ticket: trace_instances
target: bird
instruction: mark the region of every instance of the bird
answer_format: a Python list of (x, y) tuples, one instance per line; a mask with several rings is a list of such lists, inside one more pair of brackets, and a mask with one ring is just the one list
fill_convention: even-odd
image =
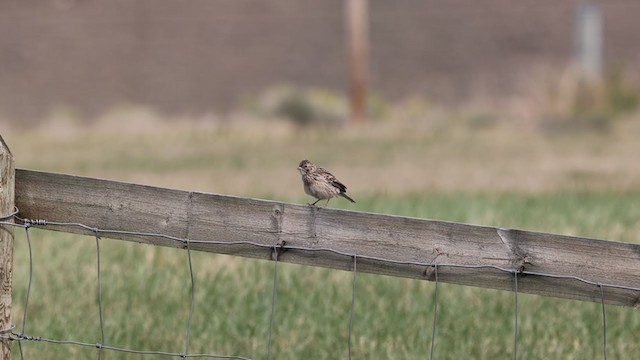
[(347, 187), (332, 174), (327, 170), (315, 164), (308, 160), (302, 160), (297, 168), (301, 174), (305, 193), (317, 199), (314, 203), (308, 205), (313, 206), (321, 200), (327, 200), (325, 206), (327, 206), (331, 198), (338, 196), (343, 197), (353, 203), (356, 201), (346, 194)]

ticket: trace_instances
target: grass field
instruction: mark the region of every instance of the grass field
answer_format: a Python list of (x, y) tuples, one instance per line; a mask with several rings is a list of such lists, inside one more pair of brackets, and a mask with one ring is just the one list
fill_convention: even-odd
[[(618, 123), (607, 132), (552, 135), (500, 127), (479, 130), (460, 126), (435, 129), (428, 124), (416, 131), (406, 124), (379, 124), (359, 129), (300, 130), (283, 123), (255, 124), (165, 123), (147, 119), (140, 114), (116, 124), (106, 121), (90, 126), (57, 127), (2, 131), (20, 167), (56, 171), (186, 189), (299, 202), (306, 202), (295, 167), (304, 156), (318, 161), (339, 175), (359, 203), (332, 202), (332, 206), (361, 210), (635, 242), (640, 231), (640, 165), (638, 161), (640, 127), (635, 120)], [(190, 283), (186, 252), (105, 239), (101, 241), (106, 344), (128, 348), (180, 352), (184, 349), (189, 303)], [(196, 300), (190, 352), (240, 355), (265, 360), (274, 269), (270, 262), (199, 253), (192, 254), (196, 281)], [(32, 229), (34, 275), (26, 334), (58, 339), (71, 339), (94, 343), (100, 340), (97, 299), (95, 239)], [(275, 359), (346, 359), (352, 273), (280, 263), (273, 348)], [(434, 283), (362, 274), (358, 276), (353, 340), (354, 359), (428, 359), (433, 313)], [(441, 284), (436, 343), (437, 359), (511, 359), (514, 308), (513, 293)], [(598, 304), (520, 294), (519, 301), (519, 359), (602, 359), (602, 313)], [(607, 306), (608, 359), (640, 359), (640, 317), (635, 309)], [(17, 229), (14, 277), (14, 323), (21, 324), (28, 272), (28, 256), (24, 232)], [(95, 358), (97, 349), (29, 342), (22, 344), (26, 358)], [(138, 359), (142, 356), (107, 352), (105, 359)]]

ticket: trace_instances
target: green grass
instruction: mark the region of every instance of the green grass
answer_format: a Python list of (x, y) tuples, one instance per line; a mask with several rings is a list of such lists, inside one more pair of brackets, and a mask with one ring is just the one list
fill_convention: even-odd
[[(461, 194), (385, 196), (359, 196), (357, 210), (387, 213), (635, 242), (640, 229), (640, 192), (574, 192), (548, 194)], [(106, 344), (127, 348), (179, 352), (184, 351), (189, 303), (190, 282), (186, 251), (103, 239), (101, 245)], [(274, 263), (227, 256), (193, 252), (193, 262), (196, 279), (196, 303), (191, 335), (190, 353), (236, 354), (257, 359), (266, 359)], [(97, 298), (95, 239), (39, 230), (31, 230), (34, 260), (34, 275), (26, 334), (57, 339), (69, 339), (95, 343), (100, 341)], [(273, 337), (273, 359), (329, 359), (346, 358), (352, 279), (352, 273), (279, 263), (277, 303)], [(352, 342), (354, 359), (426, 359), (429, 353), (435, 284), (424, 281), (358, 274), (356, 311)], [(438, 359), (511, 359), (514, 309), (513, 293), (445, 284), (440, 284), (436, 354)], [(519, 359), (589, 359), (602, 357), (602, 330), (601, 307), (597, 304), (520, 294), (519, 299)], [(635, 309), (607, 306), (608, 359), (640, 359), (640, 317)], [(28, 273), (28, 255), (24, 231), (17, 229), (16, 234), (13, 320), (20, 330)], [(23, 341), (24, 357), (54, 359), (95, 358), (97, 349)], [(140, 356), (106, 351), (106, 359), (140, 359)], [(335, 201), (334, 206), (350, 206), (345, 202)]]
[[(358, 127), (297, 127), (286, 121), (258, 118), (241, 112), (218, 118), (178, 118), (137, 107), (116, 109), (90, 124), (59, 113), (35, 127), (8, 126), (9, 122), (0, 122), (0, 131), (15, 155), (16, 167), (66, 173), (189, 190), (307, 203), (295, 166), (306, 157), (332, 170), (348, 187), (357, 204), (333, 199), (332, 207), (634, 242), (640, 233), (640, 141), (640, 118), (637, 112), (606, 126), (606, 131), (589, 130), (573, 131), (579, 123), (560, 124), (564, 130), (555, 132), (539, 118), (539, 100), (531, 111), (518, 107), (518, 117), (505, 114), (490, 120), (491, 112), (445, 111), (420, 101), (400, 105), (386, 121), (373, 121)], [(190, 282), (186, 252), (105, 239), (101, 241), (106, 344), (120, 347), (177, 352), (184, 351), (190, 292)], [(256, 359), (266, 359), (273, 270), (271, 262), (200, 253), (192, 254), (196, 281), (196, 299), (190, 353), (238, 354)], [(95, 239), (33, 229), (32, 233), (35, 271), (26, 334), (99, 343)], [(350, 273), (281, 263), (273, 343), (274, 359), (346, 359), (352, 278)], [(424, 359), (429, 357), (434, 284), (428, 282), (359, 274), (353, 341), (354, 359)], [(436, 354), (438, 359), (510, 359), (512, 350), (514, 305), (513, 293), (441, 284)], [(601, 359), (602, 322), (599, 304), (520, 295), (519, 359)], [(608, 359), (640, 359), (640, 320), (636, 310), (608, 305)], [(20, 332), (28, 271), (28, 258), (24, 231), (16, 230), (13, 316)], [(26, 359), (96, 358), (96, 349), (32, 342), (22, 343)], [(138, 359), (142, 357), (106, 351), (106, 359)], [(549, 91), (541, 88), (543, 105)]]

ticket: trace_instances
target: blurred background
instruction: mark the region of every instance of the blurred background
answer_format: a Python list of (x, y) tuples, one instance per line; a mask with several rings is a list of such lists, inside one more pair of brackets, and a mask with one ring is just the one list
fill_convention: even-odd
[[(124, 104), (149, 107), (166, 116), (216, 114), (245, 110), (249, 99), (262, 96), (278, 85), (325, 90), (339, 97), (346, 92), (348, 76), (348, 2), (336, 0), (317, 2), (278, 0), (267, 3), (256, 1), (191, 1), (188, 7), (176, 0), (133, 1), (58, 0), (31, 2), (6, 0), (0, 4), (1, 27), (0, 46), (2, 50), (0, 95), (2, 114), (11, 119), (35, 122), (61, 108), (67, 109), (86, 122)], [(597, 1), (573, 0), (569, 1), (529, 0), (514, 2), (503, 0), (486, 0), (480, 6), (470, 1), (405, 1), (395, 4), (372, 0), (365, 14), (369, 32), (370, 88), (380, 101), (390, 105), (419, 96), (441, 104), (463, 104), (476, 101), (505, 103), (513, 98), (530, 95), (537, 87), (550, 86), (575, 63), (593, 57), (592, 71), (634, 78), (640, 55), (635, 36), (640, 30), (637, 20), (640, 4), (633, 0)], [(593, 53), (582, 54), (583, 49), (590, 46)]]
[[(21, 166), (85, 174), (242, 195), (295, 197), (299, 190), (293, 165), (307, 157), (337, 172), (357, 193), (437, 192), (443, 190), (542, 190), (580, 186), (635, 188), (638, 184), (640, 166), (633, 158), (640, 125), (638, 119), (640, 44), (633, 39), (640, 30), (640, 4), (634, 1), (525, 1), (487, 0), (480, 6), (470, 1), (403, 1), (395, 5), (382, 1), (325, 1), (321, 2), (275, 1), (191, 1), (188, 6), (175, 0), (133, 1), (52, 0), (39, 2), (3, 1), (0, 5), (0, 119), (3, 133), (16, 132), (11, 142)], [(37, 142), (21, 141), (21, 135), (41, 136)], [(246, 175), (246, 169), (257, 170), (267, 178)]]
[[(331, 170), (347, 185), (357, 204), (332, 200), (335, 207), (627, 241), (638, 243), (640, 204), (640, 41), (640, 1), (526, 0), (402, 0), (255, 1), (251, 0), (144, 0), (128, 1), (66, 0), (26, 1), (4, 0), (0, 2), (0, 132), (14, 153), (17, 167), (68, 173), (183, 189), (307, 203), (296, 166), (305, 157)], [(203, 284), (200, 308), (207, 321), (200, 321), (194, 347), (206, 353), (213, 333), (226, 335), (216, 346), (222, 351), (260, 357), (264, 354), (264, 339), (246, 334), (263, 330), (270, 302), (270, 263), (205, 254), (195, 262), (199, 279), (218, 278), (218, 284)], [(350, 300), (350, 274), (285, 265), (282, 296), (290, 312), (280, 326), (275, 346), (280, 358), (337, 358), (345, 354), (345, 338), (332, 336), (344, 323)], [(182, 280), (172, 276), (185, 265), (182, 252), (120, 243), (105, 246), (107, 288), (121, 286), (123, 293), (112, 294), (109, 334), (121, 346), (153, 348), (178, 344), (171, 329), (157, 331), (152, 340), (139, 335), (185, 318), (183, 313), (154, 321), (151, 307), (135, 326), (115, 310), (124, 303), (143, 309), (154, 290), (149, 284), (177, 284), (176, 298), (162, 294), (164, 310), (182, 309)], [(357, 300), (363, 315), (356, 323), (355, 353), (367, 358), (422, 358), (428, 349), (432, 284), (363, 275), (362, 285), (368, 295)], [(511, 294), (446, 285), (440, 356), (444, 358), (490, 358), (510, 352)], [(523, 295), (523, 330), (537, 335), (521, 340), (525, 358), (592, 358), (600, 354), (600, 319), (595, 305)], [(95, 323), (81, 322), (94, 308), (93, 298), (78, 303), (85, 289), (67, 290), (70, 273), (83, 274), (94, 267), (93, 245), (78, 237), (42, 232), (36, 240), (48, 252), (62, 257), (43, 267), (39, 298), (42, 317), (51, 312), (47, 298), (80, 310), (75, 321), (34, 323), (33, 328), (65, 339), (95, 335)], [(638, 358), (640, 348), (631, 335), (640, 329), (640, 320), (627, 309), (611, 310), (609, 357)], [(231, 317), (216, 309), (238, 300), (231, 295), (240, 292), (246, 296)], [(303, 296), (292, 290), (309, 282), (317, 286), (317, 292)], [(18, 289), (25, 284), (25, 268), (18, 265), (14, 282)], [(17, 241), (17, 262), (27, 259), (25, 243)], [(121, 267), (139, 263), (148, 270), (131, 273)], [(64, 262), (68, 249), (73, 247), (78, 264)], [(18, 312), (24, 297), (17, 289), (14, 301)], [(31, 354), (54, 351), (38, 343)], [(535, 319), (527, 320), (526, 309), (539, 309)], [(257, 285), (238, 281), (265, 276)]]

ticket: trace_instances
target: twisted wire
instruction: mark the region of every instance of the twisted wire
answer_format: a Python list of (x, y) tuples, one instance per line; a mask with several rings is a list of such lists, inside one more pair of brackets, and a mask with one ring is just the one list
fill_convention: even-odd
[(98, 348), (98, 360), (102, 359), (102, 350), (105, 343), (104, 323), (103, 318), (103, 309), (102, 286), (101, 272), (100, 239), (99, 234), (96, 230), (95, 237), (96, 241), (97, 261), (97, 270), (98, 292), (98, 305), (100, 326), (101, 338), (100, 346)]
[(272, 336), (274, 323), (275, 313), (276, 300), (277, 288), (277, 282), (278, 278), (277, 273), (278, 268), (279, 250), (277, 247), (272, 247), (274, 250), (273, 255), (274, 253), (274, 267), (273, 284), (272, 293), (271, 310), (269, 326), (268, 337), (268, 360), (272, 360)]
[(190, 304), (188, 322), (186, 337), (185, 356), (188, 355), (189, 351), (190, 339), (191, 329), (193, 314), (195, 306), (195, 278), (192, 263), (192, 259), (190, 246), (190, 242), (187, 240), (185, 240), (186, 244), (186, 248), (188, 257), (188, 262), (190, 274), (191, 283), (190, 300)]
[(352, 355), (352, 338), (353, 326), (355, 311), (356, 286), (357, 276), (357, 257), (355, 254), (353, 257), (353, 272), (352, 295), (351, 303), (350, 318), (349, 324), (348, 347), (348, 359), (351, 359)]
[(430, 353), (430, 360), (434, 359), (435, 342), (436, 334), (437, 315), (438, 305), (438, 264), (434, 264), (435, 287), (434, 294), (434, 313), (432, 327), (432, 335)]

